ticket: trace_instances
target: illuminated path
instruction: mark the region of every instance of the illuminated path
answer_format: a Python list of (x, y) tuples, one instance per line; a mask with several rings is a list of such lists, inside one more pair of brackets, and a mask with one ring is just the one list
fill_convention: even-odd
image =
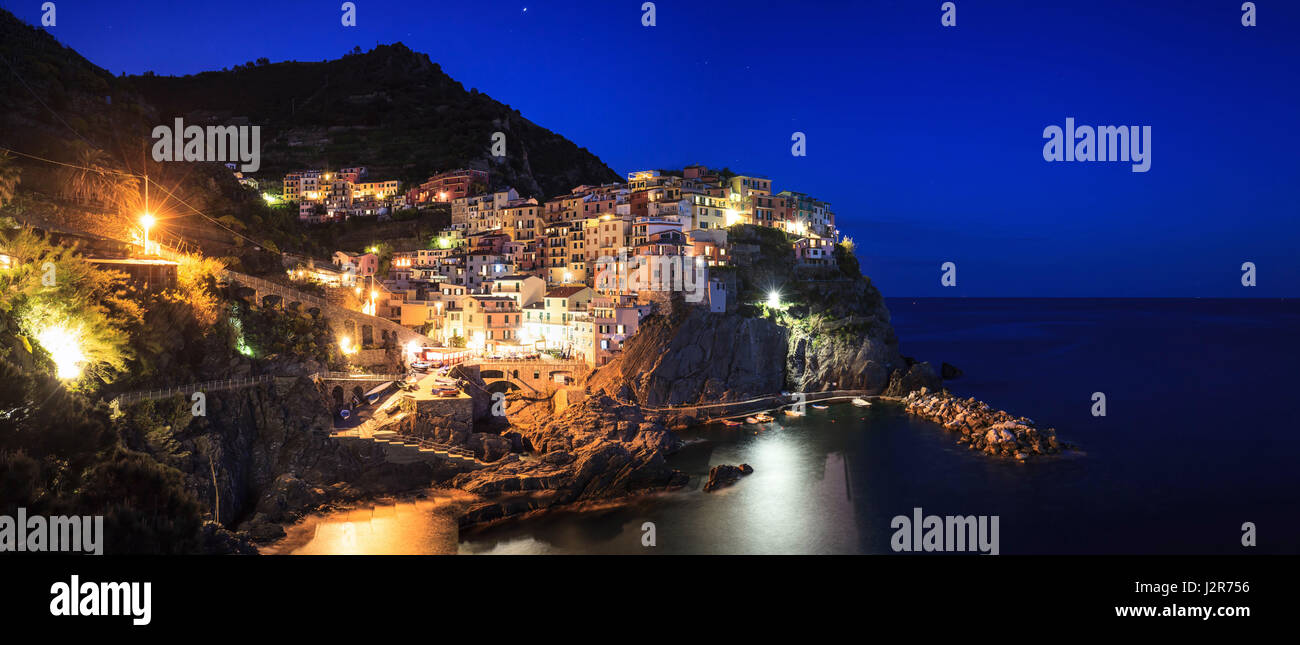
[[(392, 335), (400, 346), (413, 341), (421, 346), (438, 344), (427, 336), (387, 319), (344, 308), (330, 303), (324, 299), (270, 281), (226, 269), (223, 273), (229, 282), (252, 289), (259, 297), (271, 295), (279, 296), (285, 304), (297, 303), (310, 305), (319, 309), (324, 316), (339, 324), (347, 320), (356, 325), (358, 331), (367, 326)], [(361, 339), (360, 332), (352, 336)]]

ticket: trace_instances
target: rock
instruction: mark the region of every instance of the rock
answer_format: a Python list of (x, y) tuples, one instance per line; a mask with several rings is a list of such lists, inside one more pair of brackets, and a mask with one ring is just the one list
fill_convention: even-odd
[(742, 464), (738, 466), (726, 465), (724, 464), (716, 466), (711, 469), (706, 483), (703, 488), (703, 492), (710, 492), (716, 489), (732, 485), (742, 476), (753, 473), (752, 467), (747, 464)]
[(1055, 428), (1039, 429), (1032, 420), (1024, 417), (1014, 417), (1004, 411), (996, 410), (972, 397), (961, 399), (952, 396), (946, 392), (931, 394), (928, 387), (923, 386), (903, 396), (904, 407), (908, 412), (960, 433), (958, 443), (967, 443), (968, 449), (982, 451), (988, 454), (1024, 460), (1032, 455), (1053, 454), (1060, 452), (1062, 445), (1055, 436)]
[(928, 362), (915, 363), (905, 370), (901, 368), (895, 370), (891, 373), (885, 394), (893, 396), (903, 396), (912, 391), (924, 389), (929, 392), (942, 388), (942, 381)]
[(964, 374), (962, 370), (946, 362), (942, 362), (941, 365), (940, 375), (943, 380), (952, 380), (960, 377)]
[[(232, 532), (213, 521), (206, 521), (202, 526), (199, 534), (200, 552), (209, 555), (255, 555), (259, 553), (256, 548), (250, 541), (250, 535)], [(268, 534), (273, 534), (273, 530), (268, 529)]]
[(513, 442), (509, 439), (498, 435), (483, 433), (472, 433), (464, 444), (480, 459), (486, 462), (494, 462), (510, 453), (513, 448)]

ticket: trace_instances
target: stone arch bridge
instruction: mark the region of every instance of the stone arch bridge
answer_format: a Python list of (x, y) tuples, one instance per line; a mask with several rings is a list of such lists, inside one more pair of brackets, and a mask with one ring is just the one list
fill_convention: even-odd
[(559, 389), (571, 389), (582, 383), (590, 372), (590, 368), (583, 360), (484, 360), (470, 361), (479, 368), (479, 372), (489, 391), (506, 393), (515, 392), (544, 395)]

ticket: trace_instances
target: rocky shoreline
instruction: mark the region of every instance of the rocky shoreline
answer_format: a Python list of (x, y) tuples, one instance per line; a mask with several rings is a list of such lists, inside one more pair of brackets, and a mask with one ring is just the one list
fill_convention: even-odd
[(937, 423), (946, 429), (960, 433), (959, 443), (966, 443), (969, 449), (983, 452), (990, 455), (1024, 461), (1034, 457), (1058, 454), (1069, 445), (1057, 440), (1055, 428), (1040, 428), (1031, 420), (1025, 417), (1018, 417), (992, 407), (972, 397), (964, 399), (956, 397), (945, 391), (934, 393), (923, 387), (904, 396), (900, 401), (909, 413)]

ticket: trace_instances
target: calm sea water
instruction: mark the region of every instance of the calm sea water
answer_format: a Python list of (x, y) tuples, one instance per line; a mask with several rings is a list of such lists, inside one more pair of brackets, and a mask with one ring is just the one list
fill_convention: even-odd
[[(880, 404), (866, 411), (842, 404), (798, 420), (781, 417), (770, 431), (712, 426), (685, 434), (690, 443), (670, 463), (694, 477), (689, 489), (643, 498), (621, 507), (552, 514), (459, 535), (459, 553), (889, 553), (892, 518), (920, 506), (926, 514), (999, 515), (1001, 553), (1240, 553), (1241, 524), (1256, 524), (1260, 552), (1300, 553), (1300, 443), (1292, 378), (1300, 367), (1300, 304), (1295, 301), (1189, 300), (890, 299), (889, 304), (904, 352), (921, 360), (951, 362), (966, 371), (949, 388), (1057, 428), (1060, 438), (1081, 445), (1081, 455), (1024, 464), (1002, 462), (966, 450), (940, 428)], [(705, 494), (698, 487), (712, 465), (750, 463), (756, 472), (729, 489)], [(406, 546), (408, 552), (446, 552), (445, 539), (426, 544), (418, 531)], [(1091, 416), (1093, 392), (1107, 395), (1107, 416)], [(654, 523), (656, 547), (642, 547), (642, 526)]]

